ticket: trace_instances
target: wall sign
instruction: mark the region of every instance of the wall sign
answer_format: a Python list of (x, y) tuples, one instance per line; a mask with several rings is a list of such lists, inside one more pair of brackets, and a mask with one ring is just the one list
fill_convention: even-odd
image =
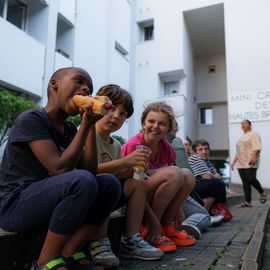
[(241, 92), (233, 93), (229, 94), (228, 100), (229, 114), (229, 123), (235, 123), (240, 122), (244, 119), (248, 119), (251, 121), (263, 121), (270, 120), (270, 90), (263, 90), (259, 91), (253, 91)]

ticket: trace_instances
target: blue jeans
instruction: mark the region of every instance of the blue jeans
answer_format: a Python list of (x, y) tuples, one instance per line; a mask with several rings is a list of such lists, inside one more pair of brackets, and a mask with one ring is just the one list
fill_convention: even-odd
[(27, 188), (22, 188), (19, 193), (11, 194), (8, 201), (0, 210), (0, 227), (8, 231), (25, 232), (47, 227), (51, 231), (55, 233), (67, 235), (73, 235), (77, 229), (82, 224), (101, 226), (105, 220), (117, 203), (121, 194), (121, 187), (117, 178), (109, 174), (103, 174), (96, 176), (85, 170), (74, 170), (58, 175), (49, 177), (31, 184)]
[(182, 207), (185, 217), (184, 221), (181, 223), (184, 225), (192, 225), (196, 227), (202, 232), (206, 231), (210, 224), (210, 217), (206, 209), (197, 202), (191, 197), (189, 196), (183, 204)]

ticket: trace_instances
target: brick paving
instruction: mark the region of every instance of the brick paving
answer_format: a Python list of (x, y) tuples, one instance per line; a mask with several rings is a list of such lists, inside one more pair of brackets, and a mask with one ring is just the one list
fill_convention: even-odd
[[(194, 270), (204, 270), (208, 269), (212, 270), (241, 269), (242, 258), (253, 235), (258, 221), (262, 215), (268, 214), (269, 204), (261, 205), (255, 200), (253, 208), (238, 208), (236, 204), (230, 207), (234, 217), (230, 222), (225, 223), (219, 227), (209, 228), (208, 232), (204, 233), (201, 238), (194, 246), (188, 247), (179, 247), (176, 252), (170, 254), (166, 254), (163, 258), (157, 261), (149, 261), (131, 260), (120, 258), (120, 265), (119, 270), (179, 270), (183, 269)], [(268, 243), (265, 251), (270, 260), (270, 244)], [(264, 269), (270, 269), (270, 261), (269, 263)], [(270, 231), (268, 237), (270, 239)]]
[(262, 266), (262, 270), (269, 270), (270, 268), (270, 217), (268, 216), (267, 224), (266, 229), (266, 242), (263, 257)]

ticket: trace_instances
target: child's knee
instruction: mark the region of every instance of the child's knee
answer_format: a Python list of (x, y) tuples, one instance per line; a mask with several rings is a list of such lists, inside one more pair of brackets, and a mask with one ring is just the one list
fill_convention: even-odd
[(184, 183), (184, 175), (181, 169), (175, 166), (171, 166), (167, 168), (167, 178), (170, 182), (174, 182), (178, 187), (180, 185), (181, 187)]
[(98, 188), (96, 179), (94, 175), (88, 171), (86, 170), (74, 170), (74, 176), (72, 179), (72, 186), (75, 186), (82, 191), (84, 192), (82, 193), (88, 193), (97, 192), (97, 188)]
[(143, 181), (131, 180), (134, 181), (133, 190), (136, 192), (146, 193), (147, 191), (147, 186), (145, 181)]

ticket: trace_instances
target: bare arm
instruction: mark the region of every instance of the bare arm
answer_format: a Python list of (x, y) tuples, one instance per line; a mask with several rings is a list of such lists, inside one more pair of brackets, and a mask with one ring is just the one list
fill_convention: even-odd
[(260, 152), (260, 150), (254, 150), (252, 153), (252, 154), (249, 164), (251, 165), (255, 165), (257, 161), (257, 158)]
[(232, 170), (234, 170), (235, 163), (236, 163), (238, 159), (237, 160), (237, 156), (235, 156), (231, 164), (230, 165)]
[(208, 180), (214, 178), (214, 175), (210, 172), (208, 172), (200, 175), (201, 179), (206, 180)]
[[(93, 167), (91, 160), (94, 160), (96, 158), (96, 154), (88, 150), (90, 146), (85, 148), (86, 141), (88, 144), (89, 140), (93, 140), (93, 136), (91, 129), (96, 120), (94, 116), (91, 112), (91, 110), (86, 110), (88, 111), (83, 112), (82, 118), (82, 122), (80, 127), (74, 138), (70, 144), (63, 152), (59, 151), (59, 150), (53, 140), (41, 140), (33, 141), (29, 142), (29, 146), (34, 154), (41, 163), (48, 171), (54, 175), (60, 174), (73, 169), (77, 167), (81, 159), (82, 159), (81, 167), (92, 171), (95, 165), (95, 163)], [(89, 163), (84, 161), (89, 158)], [(84, 147), (86, 150), (86, 154), (84, 154)]]
[(142, 161), (147, 162), (149, 156), (150, 155), (145, 152), (136, 150), (134, 151), (128, 155), (119, 159), (114, 160), (107, 162), (98, 164), (98, 173), (105, 173), (103, 172), (115, 174), (122, 171), (122, 170), (131, 169), (132, 167), (137, 165), (139, 161)]

